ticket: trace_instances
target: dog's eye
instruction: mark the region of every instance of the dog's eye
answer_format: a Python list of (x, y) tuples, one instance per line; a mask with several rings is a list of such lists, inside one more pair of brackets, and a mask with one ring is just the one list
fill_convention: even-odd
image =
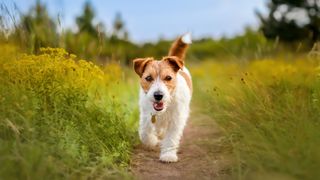
[(146, 77), (145, 80), (151, 82), (153, 79), (150, 75)]
[(168, 75), (168, 76), (165, 77), (165, 80), (168, 81), (172, 80), (172, 77)]

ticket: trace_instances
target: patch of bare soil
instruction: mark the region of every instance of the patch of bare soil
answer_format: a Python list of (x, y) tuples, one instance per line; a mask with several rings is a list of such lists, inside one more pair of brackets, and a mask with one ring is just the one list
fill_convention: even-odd
[(192, 179), (230, 179), (228, 164), (230, 163), (224, 150), (220, 145), (222, 135), (218, 127), (212, 119), (204, 114), (203, 114), (198, 111), (194, 111), (191, 115), (187, 126), (185, 129), (182, 141), (178, 155), (179, 159), (178, 163), (163, 163), (159, 161), (159, 151), (153, 151), (146, 149), (141, 145), (135, 148), (131, 165), (131, 170), (134, 176), (138, 179), (146, 180), (181, 179), (185, 180)]

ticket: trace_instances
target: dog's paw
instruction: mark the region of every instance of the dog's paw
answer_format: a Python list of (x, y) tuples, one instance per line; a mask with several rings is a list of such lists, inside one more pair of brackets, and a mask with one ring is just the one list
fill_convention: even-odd
[(167, 152), (160, 155), (160, 161), (162, 162), (169, 163), (173, 162), (177, 162), (178, 160), (177, 154), (174, 152)]
[(158, 147), (159, 143), (159, 139), (154, 135), (149, 135), (141, 139), (142, 143), (148, 148), (154, 150), (156, 150)]

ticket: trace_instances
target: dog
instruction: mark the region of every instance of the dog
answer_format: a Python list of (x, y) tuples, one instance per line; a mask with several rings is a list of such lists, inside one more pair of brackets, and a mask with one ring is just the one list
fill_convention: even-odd
[(160, 162), (178, 162), (177, 153), (182, 135), (189, 116), (190, 108), (189, 107), (192, 95), (192, 81), (191, 76), (187, 68), (185, 67), (184, 58), (188, 47), (191, 42), (191, 35), (187, 33), (176, 40), (170, 48), (168, 56), (164, 57), (160, 60), (156, 60), (152, 58), (138, 58), (133, 60), (134, 71), (140, 76), (140, 89), (139, 100), (140, 110), (139, 135), (141, 142), (149, 148), (154, 149), (160, 146)]

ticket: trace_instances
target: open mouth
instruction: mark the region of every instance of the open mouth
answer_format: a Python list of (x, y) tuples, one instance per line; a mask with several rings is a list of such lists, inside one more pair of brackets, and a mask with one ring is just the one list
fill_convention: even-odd
[(156, 111), (160, 111), (164, 109), (164, 103), (160, 101), (161, 102), (155, 102), (154, 101), (153, 106)]

